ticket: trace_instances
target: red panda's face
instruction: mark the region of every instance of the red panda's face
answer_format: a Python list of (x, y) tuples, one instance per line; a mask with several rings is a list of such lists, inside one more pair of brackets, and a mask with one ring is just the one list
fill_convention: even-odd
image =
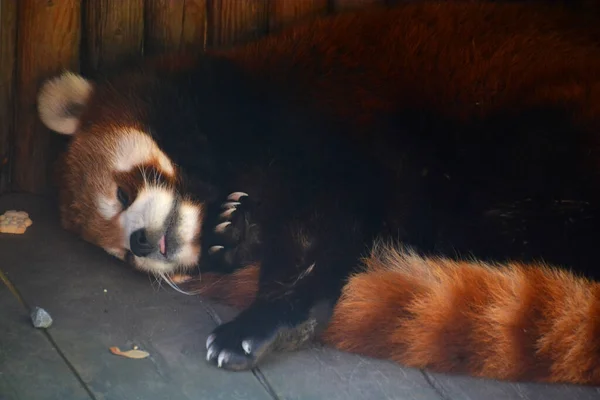
[(99, 87), (75, 74), (66, 73), (45, 83), (40, 92), (38, 103), (40, 118), (47, 127), (62, 134), (73, 135), (68, 149), (62, 160), (59, 175), (61, 219), (63, 226), (140, 270), (163, 276), (191, 268), (197, 264), (200, 256), (200, 234), (203, 215), (203, 204), (186, 198), (179, 191), (179, 175), (177, 167), (160, 148), (140, 123), (136, 114), (123, 112), (136, 107), (125, 103), (115, 90)]

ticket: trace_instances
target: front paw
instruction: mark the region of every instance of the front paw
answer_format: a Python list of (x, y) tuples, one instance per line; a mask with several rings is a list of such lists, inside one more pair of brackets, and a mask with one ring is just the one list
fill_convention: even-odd
[(217, 365), (218, 367), (233, 371), (241, 371), (253, 368), (267, 352), (274, 340), (276, 333), (269, 334), (261, 333), (255, 328), (258, 325), (253, 325), (245, 324), (237, 320), (233, 320), (218, 327), (208, 337), (206, 342), (207, 354), (207, 361)]
[(227, 201), (222, 204), (220, 214), (212, 236), (212, 244), (209, 249), (208, 253), (213, 263), (235, 267), (242, 266), (245, 262), (250, 261), (252, 253), (260, 242), (259, 235), (258, 226), (251, 221), (251, 213), (254, 204), (246, 193), (242, 192), (234, 192), (227, 197)]

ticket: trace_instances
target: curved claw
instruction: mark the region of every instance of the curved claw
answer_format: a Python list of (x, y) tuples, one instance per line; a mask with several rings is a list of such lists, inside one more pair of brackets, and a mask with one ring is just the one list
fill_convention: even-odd
[(216, 351), (212, 348), (209, 348), (207, 352), (206, 360), (209, 361), (211, 361), (214, 357), (216, 355)]
[(224, 246), (216, 245), (209, 248), (209, 254), (211, 255), (216, 253), (224, 248)]
[(242, 347), (245, 353), (248, 355), (252, 352), (252, 346), (250, 341), (249, 340), (245, 340), (243, 341), (242, 342)]
[(236, 208), (234, 207), (232, 208), (230, 208), (225, 211), (221, 213), (219, 217), (222, 219), (230, 217), (236, 210)]
[(219, 224), (215, 227), (215, 232), (219, 233), (223, 233), (227, 227), (228, 226), (231, 224), (231, 221), (227, 221)]
[(208, 350), (216, 338), (216, 335), (214, 334), (212, 334), (208, 336), (206, 342), (206, 349)]
[(221, 351), (218, 357), (218, 361), (217, 364), (220, 369), (222, 367), (224, 362), (226, 363), (229, 361), (230, 357), (229, 353), (226, 351)]
[(236, 202), (239, 201), (240, 198), (249, 196), (247, 193), (243, 192), (232, 192), (227, 198), (227, 200), (231, 200)]
[(227, 203), (223, 203), (221, 207), (225, 209), (235, 208), (241, 204), (240, 202), (225, 202)]

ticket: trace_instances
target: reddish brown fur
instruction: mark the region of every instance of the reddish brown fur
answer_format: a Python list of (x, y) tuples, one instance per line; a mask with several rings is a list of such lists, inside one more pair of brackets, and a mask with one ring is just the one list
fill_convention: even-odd
[(223, 302), (228, 305), (241, 309), (245, 308), (251, 304), (255, 297), (258, 289), (258, 280), (260, 269), (258, 265), (250, 265), (231, 274), (204, 273), (198, 278), (194, 278), (181, 287), (191, 292), (195, 292), (212, 299)]
[(494, 266), (475, 261), (457, 262), (441, 258), (422, 258), (413, 254), (389, 248), (377, 251), (365, 261), (366, 270), (350, 279), (336, 308), (330, 325), (322, 337), (325, 342), (339, 349), (392, 360), (407, 366), (449, 373), (461, 373), (486, 378), (599, 385), (600, 381), (600, 284), (542, 264), (525, 265), (517, 263)]
[[(79, 157), (70, 157), (68, 152), (60, 161), (59, 167), (60, 173), (59, 188), (60, 192), (60, 207), (61, 223), (63, 228), (81, 235), (83, 239), (102, 247), (119, 248), (123, 240), (117, 233), (121, 232), (115, 219), (107, 221), (99, 215), (96, 204), (96, 193), (92, 191), (81, 190), (85, 187), (83, 183), (87, 176), (99, 178), (106, 174), (104, 165), (109, 162), (108, 157), (105, 151), (105, 146), (101, 141), (92, 146), (92, 142), (86, 142), (82, 145), (74, 141), (69, 145)], [(73, 191), (80, 191), (77, 195)]]
[[(527, 105), (572, 107), (583, 121), (597, 123), (600, 112), (600, 83), (597, 72), (600, 68), (600, 52), (597, 47), (600, 36), (600, 27), (593, 15), (568, 12), (562, 8), (527, 4), (506, 4), (459, 2), (410, 3), (390, 10), (383, 7), (372, 7), (359, 13), (346, 12), (305, 22), (246, 45), (228, 49), (211, 49), (207, 53), (227, 57), (264, 81), (294, 91), (302, 104), (311, 104), (329, 115), (335, 115), (353, 125), (375, 123), (379, 112), (396, 111), (403, 106), (423, 106), (449, 116), (462, 118), (523, 107)], [(193, 66), (198, 58), (189, 54), (168, 54), (159, 56), (150, 61), (157, 68), (170, 71)]]
[[(323, 18), (249, 45), (219, 53), (240, 62), (253, 72), (279, 85), (289, 86), (293, 82), (300, 96), (321, 109), (357, 123), (372, 123), (378, 112), (395, 110), (404, 105), (412, 106), (424, 104), (448, 115), (461, 117), (530, 105), (560, 104), (575, 107), (580, 117), (597, 119), (600, 114), (600, 83), (597, 72), (600, 68), (600, 54), (597, 47), (600, 31), (594, 19), (588, 20), (580, 15), (576, 17), (560, 9), (546, 9), (537, 5), (447, 2), (443, 4), (414, 4), (400, 7), (391, 12), (376, 8), (368, 12), (343, 14), (333, 19)], [(358, 69), (358, 74), (338, 72)], [(282, 75), (273, 71), (285, 71)]]

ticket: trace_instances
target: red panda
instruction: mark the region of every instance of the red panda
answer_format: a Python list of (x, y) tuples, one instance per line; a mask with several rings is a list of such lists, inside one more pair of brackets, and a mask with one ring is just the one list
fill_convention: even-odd
[[(599, 384), (596, 283), (530, 261), (539, 256), (555, 264), (594, 266), (589, 257), (598, 236), (594, 212), (598, 204), (596, 138), (600, 100), (600, 50), (596, 44), (600, 29), (585, 17), (539, 6), (432, 2), (349, 12), (307, 23), (247, 46), (190, 57), (164, 56), (94, 81), (69, 73), (49, 80), (39, 92), (39, 114), (49, 129), (73, 136), (59, 173), (62, 225), (134, 266), (173, 283), (173, 274), (202, 272), (201, 291), (243, 308), (237, 318), (218, 327), (206, 340), (207, 360), (231, 371), (254, 367), (297, 328), (301, 342), (313, 334), (342, 350), (391, 359), (407, 365), (495, 378)], [(446, 254), (418, 256), (398, 246), (377, 247), (383, 235), (424, 252)], [(491, 268), (485, 258), (529, 259), (530, 270), (514, 262)], [(580, 230), (565, 246), (565, 222), (575, 219)], [(331, 320), (323, 321), (313, 313), (322, 302), (332, 306)], [(482, 257), (472, 262), (452, 260), (452, 250)], [(579, 332), (567, 330), (579, 322)]]

